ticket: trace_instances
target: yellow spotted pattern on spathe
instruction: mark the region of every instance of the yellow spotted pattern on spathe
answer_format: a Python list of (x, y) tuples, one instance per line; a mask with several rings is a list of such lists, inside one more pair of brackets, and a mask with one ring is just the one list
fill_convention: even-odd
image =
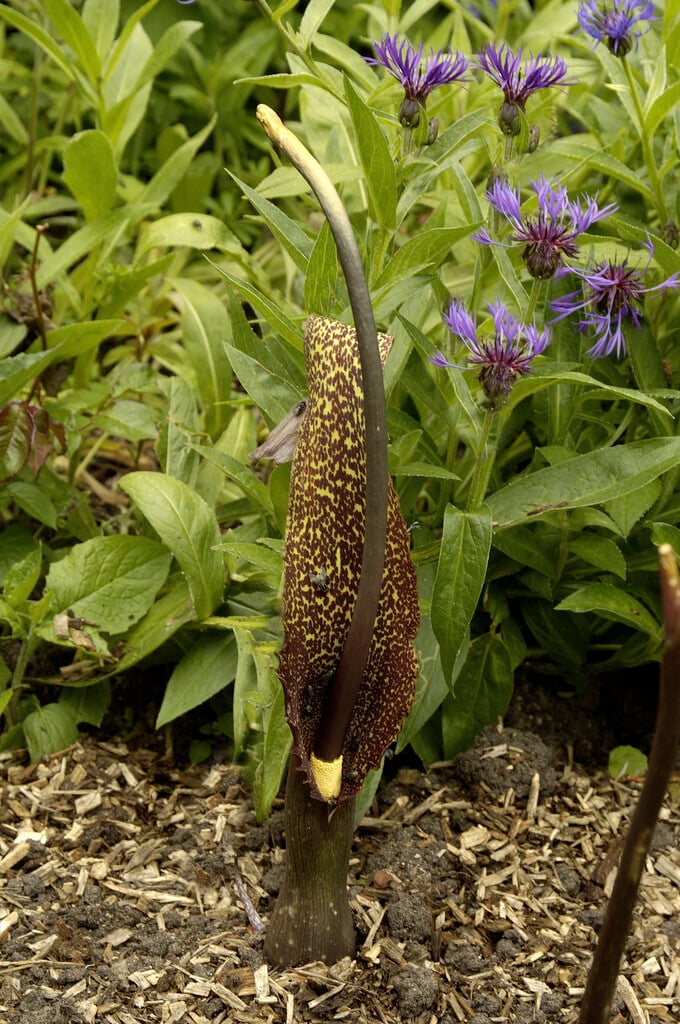
[[(302, 766), (316, 794), (308, 763), (326, 691), (340, 657), (355, 604), (362, 557), (365, 513), (365, 426), (357, 336), (353, 327), (319, 317), (310, 317), (305, 327), (305, 355), (309, 388), (308, 411), (298, 437), (292, 469), (284, 558), (284, 640), (278, 670), (285, 692), (287, 717)], [(394, 741), (413, 701), (418, 670), (414, 640), (419, 624), (417, 588), (408, 535), (396, 493), (389, 482), (386, 558), (378, 611), (369, 657), (345, 743), (340, 802), (359, 791), (367, 771), (378, 766), (387, 747)], [(381, 359), (385, 361), (393, 339), (380, 334)]]

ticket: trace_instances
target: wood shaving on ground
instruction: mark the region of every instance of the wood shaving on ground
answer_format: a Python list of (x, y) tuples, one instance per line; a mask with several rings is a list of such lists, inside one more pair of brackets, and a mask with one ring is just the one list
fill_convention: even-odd
[[(458, 1024), (576, 1022), (586, 974), (640, 780), (616, 781), (559, 763), (547, 791), (525, 748), (495, 737), (478, 746), (479, 764), (502, 770), (502, 788), (487, 785), (483, 771), (471, 786), (469, 762), (463, 783), (453, 762), (426, 774), (402, 768), (357, 828), (350, 868), (349, 891), (358, 931), (357, 959), (284, 971), (268, 968), (262, 957), (263, 934), (282, 875), (285, 854), (280, 800), (269, 820), (259, 825), (238, 768), (224, 763), (181, 770), (163, 763), (157, 752), (90, 740), (32, 766), (20, 755), (0, 755), (0, 1020), (15, 1024), (202, 1024), (349, 1021), (353, 1024)], [(615, 1024), (660, 1024), (680, 1020), (680, 812), (677, 777), (666, 801), (650, 855), (612, 1011)]]

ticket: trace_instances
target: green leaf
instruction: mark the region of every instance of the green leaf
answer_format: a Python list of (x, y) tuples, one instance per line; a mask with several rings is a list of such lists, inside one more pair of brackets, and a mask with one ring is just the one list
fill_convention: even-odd
[[(100, 632), (113, 635), (125, 632), (147, 613), (169, 572), (171, 557), (161, 544), (148, 538), (121, 535), (95, 538), (74, 546), (65, 557), (52, 564), (46, 578), (46, 587), (52, 594), (54, 612), (68, 612), (91, 621)], [(49, 623), (49, 634), (54, 638), (53, 625)]]
[(431, 228), (420, 232), (405, 242), (390, 259), (375, 284), (376, 290), (411, 274), (419, 272), (427, 267), (438, 266), (445, 258), (456, 241), (463, 237), (467, 237), (473, 228), (467, 224), (453, 228)]
[(173, 376), (162, 380), (161, 387), (168, 399), (167, 419), (161, 430), (156, 448), (164, 472), (193, 488), (195, 483), (200, 460), (198, 455), (191, 447), (192, 440), (199, 432), (199, 421), (194, 393), (184, 378)]
[(186, 623), (195, 619), (195, 613), (190, 591), (186, 582), (182, 582), (156, 601), (147, 614), (130, 632), (125, 639), (125, 652), (108, 675), (116, 675), (123, 672), (162, 647), (165, 642)]
[(26, 464), (32, 449), (35, 429), (33, 414), (25, 403), (15, 402), (6, 405), (0, 409), (0, 482), (16, 476)]
[[(211, 133), (217, 121), (217, 115), (213, 115), (207, 125), (175, 150), (144, 188), (139, 198), (140, 204), (150, 204), (156, 207), (162, 206), (180, 182), (188, 169), (195, 155)], [(200, 220), (204, 219), (202, 214)]]
[(615, 779), (619, 779), (624, 776), (633, 776), (642, 777), (646, 775), (648, 766), (647, 756), (637, 748), (623, 745), (611, 750), (608, 762), (608, 774)]
[(602, 583), (593, 583), (583, 587), (571, 594), (556, 606), (555, 610), (582, 613), (594, 612), (607, 619), (623, 623), (647, 634), (658, 642), (662, 640), (662, 627), (644, 606), (636, 598), (615, 586)]
[(147, 439), (156, 439), (157, 429), (152, 411), (144, 403), (130, 400), (121, 400), (114, 403), (109, 407), (97, 413), (92, 420), (92, 426), (98, 428), (118, 437), (137, 443), (141, 442)]
[(442, 708), (442, 724), (444, 757), (448, 759), (469, 748), (475, 737), (486, 726), (494, 723), (506, 712), (513, 690), (513, 672), (509, 653), (501, 637), (496, 634), (486, 634), (471, 643), (466, 661), (458, 677), (453, 696), (447, 699)]
[(108, 680), (101, 680), (87, 686), (69, 687), (63, 690), (58, 703), (67, 708), (73, 716), (77, 723), (86, 723), (96, 727), (100, 727), (111, 701), (111, 686)]
[(624, 557), (619, 548), (613, 540), (592, 534), (583, 533), (569, 542), (568, 550), (586, 562), (605, 572), (610, 572), (618, 576), (622, 579), (626, 579), (626, 563)]
[(51, 499), (39, 485), (31, 481), (14, 480), (5, 485), (5, 493), (27, 514), (52, 529), (56, 529), (57, 523), (57, 510)]
[(676, 82), (671, 85), (647, 107), (644, 113), (644, 131), (647, 136), (651, 138), (654, 134), (658, 126), (668, 113), (676, 109), (680, 96), (680, 82)]
[(23, 523), (13, 523), (4, 526), (0, 534), (0, 586), (4, 585), (9, 574), (14, 566), (28, 557), (38, 546), (28, 525)]
[(40, 577), (42, 562), (42, 550), (39, 543), (21, 559), (11, 566), (4, 580), (4, 598), (13, 609), (20, 610), (28, 600)]
[(28, 145), (29, 137), (26, 128), (12, 107), (0, 93), (0, 124), (8, 136), (14, 141), (25, 147)]
[(680, 438), (655, 438), (599, 450), (575, 457), (559, 464), (542, 469), (512, 481), (487, 499), (491, 515), (499, 527), (505, 527), (555, 508), (573, 508), (600, 504), (620, 498), (641, 488), (677, 465), (680, 460)]
[(78, 729), (74, 714), (71, 709), (60, 703), (50, 703), (27, 715), (22, 722), (23, 730), (31, 761), (34, 762), (48, 755), (68, 748), (78, 740)]
[(229, 360), (240, 383), (271, 424), (275, 424), (283, 420), (290, 410), (302, 397), (302, 391), (294, 388), (286, 376), (272, 372), (265, 363), (265, 355), (263, 351), (262, 359), (257, 359), (230, 345), (226, 345)]
[(215, 448), (195, 444), (194, 449), (224, 472), (226, 476), (240, 487), (244, 493), (269, 515), (273, 515), (273, 508), (268, 489), (259, 479), (250, 468), (245, 466), (227, 453)]
[(221, 555), (218, 549), (220, 538), (219, 528), (212, 510), (197, 494), (178, 480), (154, 472), (135, 472), (125, 476), (119, 485), (128, 493), (177, 560), (187, 580), (194, 604), (196, 617), (200, 620), (211, 614), (222, 599), (224, 588), (224, 569)]
[(231, 176), (246, 197), (261, 216), (274, 235), (299, 269), (304, 273), (312, 253), (313, 243), (297, 222), (293, 220), (280, 210), (275, 204), (264, 198), (258, 192), (251, 188), (234, 174), (230, 172)]
[(299, 29), (304, 49), (308, 48), (309, 44), (328, 13), (333, 6), (333, 0), (311, 0), (307, 5), (300, 23)]
[(79, 203), (87, 220), (93, 222), (108, 214), (113, 204), (116, 193), (118, 173), (111, 144), (105, 133), (95, 129), (78, 133), (69, 140), (64, 152), (64, 181)]
[(46, 12), (55, 29), (75, 55), (77, 60), (92, 86), (96, 87), (101, 76), (101, 66), (95, 46), (81, 17), (68, 0), (44, 0)]
[(636, 523), (652, 506), (661, 493), (662, 485), (660, 480), (654, 479), (644, 486), (614, 501), (605, 503), (605, 510), (621, 531), (622, 536), (627, 537)]
[(447, 682), (451, 685), (457, 655), (466, 637), (484, 583), (492, 537), (491, 518), (485, 506), (474, 512), (463, 512), (448, 504), (445, 512), (440, 552), (432, 598), (431, 615), (432, 627), (440, 647), (442, 667)]
[(270, 673), (271, 693), (269, 703), (264, 707), (263, 722), (264, 732), (263, 755), (257, 766), (254, 781), (254, 803), (257, 820), (262, 821), (268, 816), (275, 798), (280, 790), (292, 743), (291, 732), (285, 718), (285, 708), (283, 690), (273, 672)]
[(63, 51), (50, 34), (34, 21), (17, 11), (11, 10), (4, 4), (0, 4), (0, 17), (17, 29), (43, 49), (66, 75), (70, 81), (75, 81), (75, 75), (71, 63)]
[(256, 288), (249, 283), (233, 275), (208, 259), (211, 266), (226, 279), (239, 294), (249, 302), (282, 337), (294, 347), (299, 349), (301, 333), (291, 319), (283, 312), (278, 304), (264, 295)]
[(385, 229), (394, 230), (396, 226), (396, 209), (397, 195), (395, 166), (386, 138), (373, 113), (352, 86), (349, 78), (344, 78), (345, 93), (355, 131), (357, 153), (363, 169), (369, 201), (369, 211), (374, 221)]
[(140, 233), (134, 260), (137, 264), (143, 255), (155, 248), (166, 248), (185, 247), (202, 250), (223, 249), (234, 241), (234, 236), (220, 219), (204, 214), (175, 213), (161, 218), (145, 226)]
[(232, 372), (224, 342), (231, 335), (230, 323), (223, 301), (214, 293), (198, 282), (181, 277), (173, 282), (179, 294), (182, 311), (182, 337), (185, 348), (194, 370), (202, 404), (205, 410), (205, 428), (212, 438), (225, 428), (229, 415), (226, 403), (230, 397)]
[(213, 697), (234, 680), (237, 666), (237, 648), (233, 635), (221, 633), (202, 637), (196, 641), (176, 666), (167, 684), (156, 722), (156, 728), (160, 728)]
[(328, 220), (324, 219), (310, 256), (305, 278), (304, 293), (304, 308), (310, 313), (317, 313), (321, 315), (329, 315), (336, 287), (338, 271), (338, 256), (335, 241)]
[(106, 58), (114, 41), (119, 20), (120, 8), (120, 0), (85, 0), (82, 10), (82, 16), (83, 22), (95, 46), (100, 62)]

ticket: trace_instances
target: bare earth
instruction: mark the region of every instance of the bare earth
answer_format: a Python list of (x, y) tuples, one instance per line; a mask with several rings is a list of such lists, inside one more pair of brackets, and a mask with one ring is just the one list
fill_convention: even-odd
[[(486, 731), (471, 752), (425, 775), (402, 768), (357, 829), (349, 883), (359, 940), (357, 960), (281, 972), (263, 964), (261, 920), (266, 924), (280, 880), (284, 855), (280, 804), (269, 821), (258, 826), (238, 769), (222, 763), (179, 771), (153, 751), (91, 740), (34, 766), (21, 756), (0, 756), (0, 1021), (21, 1024), (101, 1024), (342, 1021), (437, 1024), (576, 1021), (584, 979), (639, 781), (593, 776), (550, 751), (531, 733), (495, 729)], [(613, 1011), (616, 1023), (655, 1024), (680, 1020), (680, 785), (676, 774), (656, 835)]]

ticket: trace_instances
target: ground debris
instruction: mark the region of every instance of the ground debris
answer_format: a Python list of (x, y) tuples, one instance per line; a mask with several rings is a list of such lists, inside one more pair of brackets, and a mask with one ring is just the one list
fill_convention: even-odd
[[(358, 828), (351, 862), (350, 895), (359, 935), (357, 959), (331, 966), (315, 964), (289, 971), (271, 970), (263, 963), (260, 921), (266, 924), (274, 902), (266, 883), (283, 861), (282, 842), (273, 829), (259, 827), (238, 769), (226, 764), (180, 770), (159, 765), (155, 752), (89, 739), (54, 758), (29, 766), (20, 755), (0, 755), (0, 1018), (11, 1024), (256, 1024), (284, 1024), (338, 1020), (359, 1024), (504, 1020), (520, 1024), (574, 1024), (596, 935), (640, 781), (589, 775), (573, 765), (547, 763), (544, 747), (531, 750), (531, 735), (490, 731), (475, 744), (475, 758), (466, 755), (461, 776), (455, 762), (426, 774), (403, 769), (383, 791)], [(680, 1013), (680, 808), (669, 796), (649, 859), (614, 1006), (619, 1024), (660, 1024), (677, 1020)]]

